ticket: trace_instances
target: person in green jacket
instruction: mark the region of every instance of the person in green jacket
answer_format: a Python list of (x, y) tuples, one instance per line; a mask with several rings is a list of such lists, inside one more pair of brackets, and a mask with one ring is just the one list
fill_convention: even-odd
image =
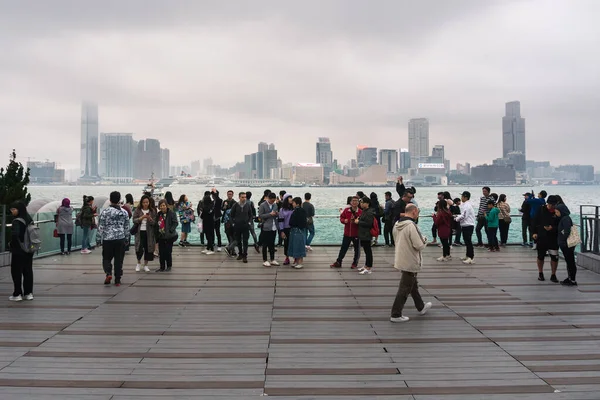
[(495, 201), (490, 199), (487, 203), (488, 211), (485, 215), (487, 222), (487, 232), (489, 248), (488, 250), (492, 252), (499, 251), (499, 246), (497, 237), (497, 233), (499, 225), (499, 209), (495, 205)]

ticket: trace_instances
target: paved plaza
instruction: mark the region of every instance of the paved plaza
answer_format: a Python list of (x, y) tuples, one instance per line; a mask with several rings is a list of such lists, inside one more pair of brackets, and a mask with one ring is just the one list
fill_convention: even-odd
[[(172, 273), (136, 273), (134, 253), (127, 254), (122, 287), (104, 286), (99, 250), (90, 255), (54, 256), (35, 260), (35, 301), (12, 303), (7, 300), (13, 288), (9, 268), (0, 269), (0, 357), (0, 400), (76, 399), (81, 400), (172, 399), (258, 399), (264, 396), (280, 399), (392, 399), (397, 400), (600, 399), (600, 275), (580, 269), (577, 289), (538, 281), (533, 250), (512, 246), (499, 253), (476, 252), (476, 265), (464, 265), (457, 260), (465, 248), (454, 249), (455, 262), (435, 262), (442, 250), (432, 245), (424, 252), (425, 263), (420, 278), (424, 300), (433, 302), (433, 308), (427, 316), (419, 316), (409, 298), (405, 314), (412, 318), (408, 323), (390, 324), (390, 310), (401, 274), (393, 268), (393, 249), (375, 248), (374, 274), (363, 276), (349, 269), (349, 258), (341, 271), (328, 268), (339, 250), (333, 247), (317, 247), (309, 256), (302, 271), (288, 267), (264, 268), (261, 257), (253, 252), (247, 265), (226, 257), (224, 252), (205, 257), (199, 247), (174, 249), (174, 265)], [(558, 277), (565, 279), (565, 267), (561, 260)]]

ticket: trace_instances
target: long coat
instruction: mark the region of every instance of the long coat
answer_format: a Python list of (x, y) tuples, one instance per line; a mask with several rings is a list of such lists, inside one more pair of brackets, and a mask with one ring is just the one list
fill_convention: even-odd
[[(147, 248), (151, 253), (154, 249), (156, 241), (155, 236), (155, 231), (154, 227), (157, 222), (157, 214), (155, 210), (151, 209), (149, 214), (152, 220), (153, 221), (147, 221), (146, 233), (147, 237)], [(134, 224), (139, 224), (143, 215), (142, 209), (137, 207), (135, 211), (134, 211), (132, 219)], [(135, 247), (136, 251), (140, 251), (142, 247), (140, 230), (139, 229), (135, 236)]]

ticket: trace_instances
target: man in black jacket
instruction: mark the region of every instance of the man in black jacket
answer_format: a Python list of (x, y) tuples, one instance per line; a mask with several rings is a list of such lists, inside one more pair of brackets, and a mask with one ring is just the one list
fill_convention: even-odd
[(542, 207), (534, 219), (534, 223), (536, 230), (533, 237), (537, 242), (537, 263), (539, 275), (538, 280), (543, 281), (545, 280), (543, 272), (544, 260), (547, 252), (550, 256), (551, 260), (551, 276), (550, 280), (555, 283), (559, 282), (556, 276), (558, 264), (558, 227), (559, 219), (555, 214), (555, 208), (558, 203), (557, 197), (552, 195), (547, 198), (546, 205)]
[(217, 189), (212, 187), (211, 192), (214, 204), (214, 213), (213, 211), (214, 220), (215, 236), (217, 240), (217, 251), (220, 252), (222, 246), (221, 229), (221, 225), (222, 209), (221, 211), (223, 200), (219, 197), (219, 193)]
[[(528, 201), (532, 195), (529, 193), (523, 193), (524, 200), (519, 211), (522, 213), (522, 232), (523, 246), (532, 246), (533, 240), (533, 233), (531, 226), (532, 223), (531, 218), (531, 206)], [(529, 230), (529, 235), (527, 234)]]
[[(250, 229), (250, 224), (253, 218), (251, 206), (247, 200), (245, 192), (239, 192), (239, 202), (235, 203), (232, 208), (230, 217), (232, 222), (235, 235), (235, 241), (229, 245), (233, 245), (237, 242), (239, 252), (238, 255), (237, 260), (243, 260), (244, 263), (247, 263), (247, 252)], [(228, 247), (228, 254), (234, 249)]]

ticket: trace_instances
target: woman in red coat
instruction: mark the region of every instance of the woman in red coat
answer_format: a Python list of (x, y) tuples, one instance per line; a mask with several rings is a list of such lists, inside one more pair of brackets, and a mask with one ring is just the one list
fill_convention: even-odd
[(434, 223), (437, 228), (439, 238), (442, 243), (443, 253), (442, 257), (438, 258), (437, 261), (443, 262), (451, 260), (450, 251), (450, 241), (452, 230), (453, 217), (446, 200), (440, 200), (437, 204), (437, 212), (433, 216)]

